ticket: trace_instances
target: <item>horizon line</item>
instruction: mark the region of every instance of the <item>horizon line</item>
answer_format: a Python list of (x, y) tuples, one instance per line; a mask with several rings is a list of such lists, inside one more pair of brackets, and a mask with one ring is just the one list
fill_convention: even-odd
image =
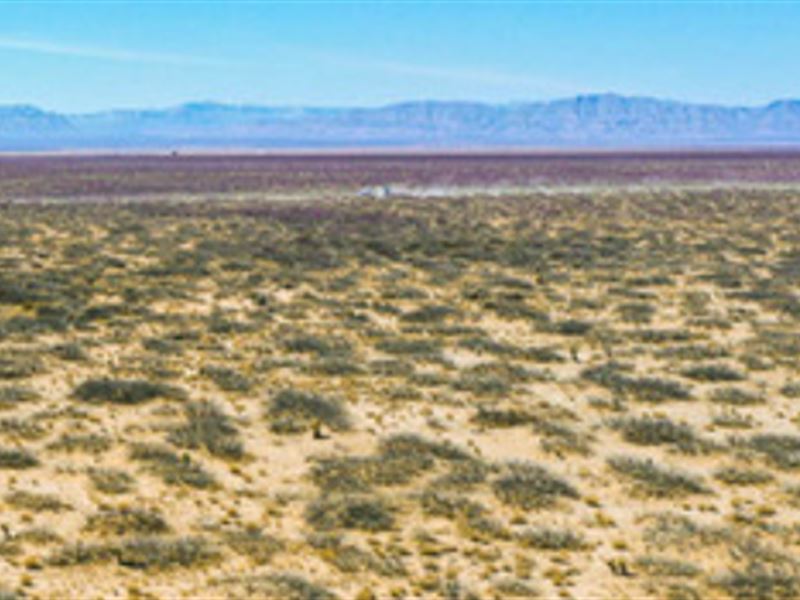
[(357, 104), (337, 104), (333, 105), (313, 104), (302, 104), (245, 102), (205, 99), (188, 100), (178, 103), (154, 105), (122, 106), (76, 111), (67, 111), (51, 108), (32, 102), (21, 101), (17, 102), (0, 103), (0, 109), (27, 108), (68, 117), (83, 116), (120, 112), (168, 111), (194, 106), (213, 106), (242, 109), (323, 110), (375, 110), (413, 104), (445, 104), (478, 105), (486, 107), (509, 107), (539, 104), (549, 104), (585, 98), (595, 98), (610, 97), (631, 100), (641, 100), (706, 107), (729, 109), (754, 109), (767, 108), (775, 104), (800, 102), (800, 97), (782, 97), (755, 104), (739, 104), (688, 100), (633, 93), (629, 94), (612, 91), (587, 92), (544, 99), (512, 99), (496, 102), (463, 98), (459, 99), (413, 98), (369, 105)]

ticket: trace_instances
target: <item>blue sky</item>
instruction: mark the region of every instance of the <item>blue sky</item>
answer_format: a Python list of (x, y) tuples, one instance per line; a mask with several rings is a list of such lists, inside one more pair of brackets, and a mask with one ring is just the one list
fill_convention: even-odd
[(75, 112), (120, 107), (166, 106), (192, 100), (279, 105), (376, 105), (412, 99), (467, 99), (494, 102), (539, 100), (593, 92), (613, 92), (728, 104), (760, 104), (777, 98), (800, 97), (800, 3), (594, 2), (525, 3), (515, 2), (305, 2), (48, 2), (0, 0), (0, 104), (31, 103), (50, 109)]

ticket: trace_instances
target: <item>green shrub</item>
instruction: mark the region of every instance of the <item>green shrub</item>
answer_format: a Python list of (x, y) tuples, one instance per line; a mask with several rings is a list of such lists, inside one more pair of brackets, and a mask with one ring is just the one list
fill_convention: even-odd
[(390, 530), (394, 525), (393, 510), (386, 501), (378, 497), (365, 495), (331, 495), (319, 499), (311, 503), (306, 509), (306, 519), (311, 526), (324, 531), (335, 529), (355, 529), (374, 532)]
[(748, 406), (764, 403), (764, 398), (760, 395), (744, 389), (735, 387), (724, 387), (713, 390), (710, 395), (710, 399), (712, 402), (734, 406)]
[(714, 478), (725, 484), (735, 486), (740, 486), (761, 485), (774, 480), (774, 476), (766, 471), (731, 466), (718, 469), (714, 474)]
[(635, 563), (637, 568), (649, 576), (654, 577), (676, 577), (689, 578), (696, 577), (702, 573), (699, 567), (692, 563), (659, 556), (646, 555), (637, 558)]
[(196, 567), (213, 562), (219, 558), (219, 552), (205, 539), (197, 537), (185, 537), (173, 539), (152, 538), (144, 537), (124, 541), (113, 550), (119, 564), (124, 567), (138, 569), (163, 569), (175, 567)]
[(253, 385), (250, 379), (233, 369), (227, 367), (208, 365), (202, 368), (200, 372), (204, 376), (212, 380), (221, 390), (231, 392), (246, 392), (251, 390)]
[(131, 458), (137, 461), (146, 463), (151, 471), (163, 478), (166, 483), (174, 485), (184, 485), (196, 488), (202, 489), (215, 487), (216, 483), (212, 475), (193, 461), (188, 454), (178, 455), (166, 447), (155, 444), (147, 444), (142, 443), (132, 445)]
[(238, 430), (233, 423), (232, 419), (211, 402), (204, 401), (191, 403), (186, 406), (186, 423), (174, 429), (169, 436), (169, 441), (179, 447), (193, 449), (204, 447), (212, 454), (221, 458), (234, 459), (239, 459), (243, 457), (244, 451)]
[(547, 527), (540, 527), (526, 530), (518, 534), (516, 538), (524, 547), (537, 549), (554, 551), (571, 550), (581, 550), (586, 548), (587, 544), (582, 535), (567, 529)]
[(671, 497), (689, 494), (704, 494), (710, 491), (698, 478), (673, 469), (669, 469), (656, 465), (653, 460), (619, 456), (608, 459), (608, 464), (614, 471), (623, 475), (634, 481), (636, 489), (648, 495), (659, 497)]
[(74, 396), (80, 400), (95, 403), (106, 402), (123, 405), (136, 405), (159, 398), (174, 399), (185, 399), (186, 395), (184, 391), (179, 388), (160, 383), (154, 383), (142, 380), (91, 379), (81, 384), (74, 392)]
[(482, 406), (478, 408), (478, 412), (472, 419), (473, 422), (486, 427), (497, 428), (506, 428), (519, 426), (533, 423), (537, 420), (536, 416), (524, 410), (511, 408), (512, 409), (498, 409)]
[(59, 512), (71, 509), (70, 505), (62, 501), (56, 495), (30, 492), (26, 491), (15, 491), (4, 496), (4, 501), (10, 506), (19, 510), (28, 510), (36, 512)]
[(40, 398), (39, 394), (30, 388), (18, 386), (5, 386), (0, 388), (0, 409), (6, 409), (15, 408), (17, 405), (35, 401)]
[(771, 462), (780, 468), (785, 469), (795, 469), (800, 468), (800, 436), (796, 436), (788, 434), (757, 434), (750, 438), (748, 445), (754, 450), (765, 455)]
[(35, 357), (26, 353), (2, 353), (0, 356), (0, 380), (23, 379), (31, 376), (42, 371), (42, 363)]
[(248, 527), (227, 531), (223, 534), (223, 540), (232, 550), (241, 555), (246, 556), (252, 560), (255, 564), (262, 565), (269, 563), (273, 556), (285, 549), (285, 544), (280, 540), (270, 535), (265, 534), (257, 527), (252, 526)]
[(742, 381), (746, 379), (746, 375), (731, 367), (723, 364), (705, 364), (692, 367), (686, 369), (681, 372), (682, 375), (691, 379), (704, 382), (723, 382)]
[(31, 468), (39, 466), (40, 462), (33, 453), (25, 449), (7, 448), (0, 448), (0, 469), (13, 469), (18, 470)]
[(457, 313), (452, 307), (437, 305), (426, 305), (403, 314), (400, 318), (401, 321), (412, 323), (438, 323), (445, 319)]
[(346, 410), (340, 401), (327, 398), (308, 392), (286, 389), (279, 392), (271, 399), (267, 411), (267, 415), (270, 420), (273, 431), (284, 433), (299, 433), (307, 430), (316, 423), (321, 423), (336, 431), (347, 430), (350, 425), (350, 419)]
[(65, 433), (57, 440), (49, 444), (47, 448), (54, 451), (73, 452), (78, 451), (93, 454), (100, 454), (109, 450), (113, 445), (112, 440), (105, 436), (93, 433), (87, 434), (75, 434)]
[(784, 568), (751, 563), (743, 569), (733, 570), (714, 580), (715, 585), (725, 590), (730, 596), (736, 600), (790, 600), (800, 596), (800, 577), (797, 573)]
[(159, 511), (125, 507), (104, 510), (89, 516), (84, 526), (85, 531), (105, 536), (123, 536), (133, 534), (141, 534), (150, 535), (166, 533), (171, 529)]
[(537, 464), (522, 462), (514, 462), (506, 465), (506, 473), (493, 481), (492, 486), (495, 494), (502, 502), (525, 509), (533, 509), (551, 506), (560, 497), (575, 499), (579, 497), (577, 490), (565, 480), (551, 473), (543, 467)]
[(103, 493), (116, 495), (128, 493), (134, 489), (135, 480), (126, 472), (114, 469), (90, 469), (88, 473), (94, 487), (99, 491)]
[(331, 358), (350, 356), (352, 349), (346, 341), (339, 339), (329, 339), (312, 335), (305, 334), (288, 338), (283, 342), (283, 346), (286, 351), (295, 353), (314, 354), (320, 357)]
[(686, 452), (696, 452), (705, 445), (695, 434), (690, 426), (683, 424), (678, 424), (666, 418), (655, 418), (644, 416), (646, 417), (633, 417), (619, 420), (613, 423), (613, 426), (621, 431), (624, 439), (631, 443), (646, 446), (669, 444), (673, 445)]

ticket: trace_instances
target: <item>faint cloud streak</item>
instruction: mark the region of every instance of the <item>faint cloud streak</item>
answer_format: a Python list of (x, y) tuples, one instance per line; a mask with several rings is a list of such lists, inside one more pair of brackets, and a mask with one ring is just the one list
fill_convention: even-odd
[(292, 47), (285, 47), (310, 59), (343, 68), (367, 71), (378, 71), (385, 74), (439, 80), (445, 80), (457, 83), (474, 84), (530, 91), (534, 90), (544, 94), (576, 94), (579, 87), (565, 82), (533, 77), (521, 74), (492, 69), (451, 67), (419, 64), (344, 55), (339, 53), (301, 47)]
[(6, 50), (64, 57), (70, 57), (117, 62), (158, 64), (176, 66), (201, 66), (208, 67), (231, 66), (227, 62), (211, 58), (167, 53), (142, 52), (95, 46), (65, 44), (46, 40), (12, 37), (0, 35), (0, 50)]

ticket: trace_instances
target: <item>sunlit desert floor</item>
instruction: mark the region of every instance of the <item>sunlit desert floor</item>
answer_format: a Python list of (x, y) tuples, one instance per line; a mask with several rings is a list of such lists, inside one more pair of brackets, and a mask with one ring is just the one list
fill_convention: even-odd
[(358, 197), (364, 180), (347, 192), (303, 188), (309, 199), (279, 201), (254, 189), (236, 198), (222, 191), (154, 202), (122, 196), (41, 205), (11, 202), (22, 193), (7, 191), (0, 213), (0, 598), (578, 598), (795, 598), (800, 588), (800, 187), (742, 184), (703, 188), (598, 186), (591, 189), (495, 194)]

